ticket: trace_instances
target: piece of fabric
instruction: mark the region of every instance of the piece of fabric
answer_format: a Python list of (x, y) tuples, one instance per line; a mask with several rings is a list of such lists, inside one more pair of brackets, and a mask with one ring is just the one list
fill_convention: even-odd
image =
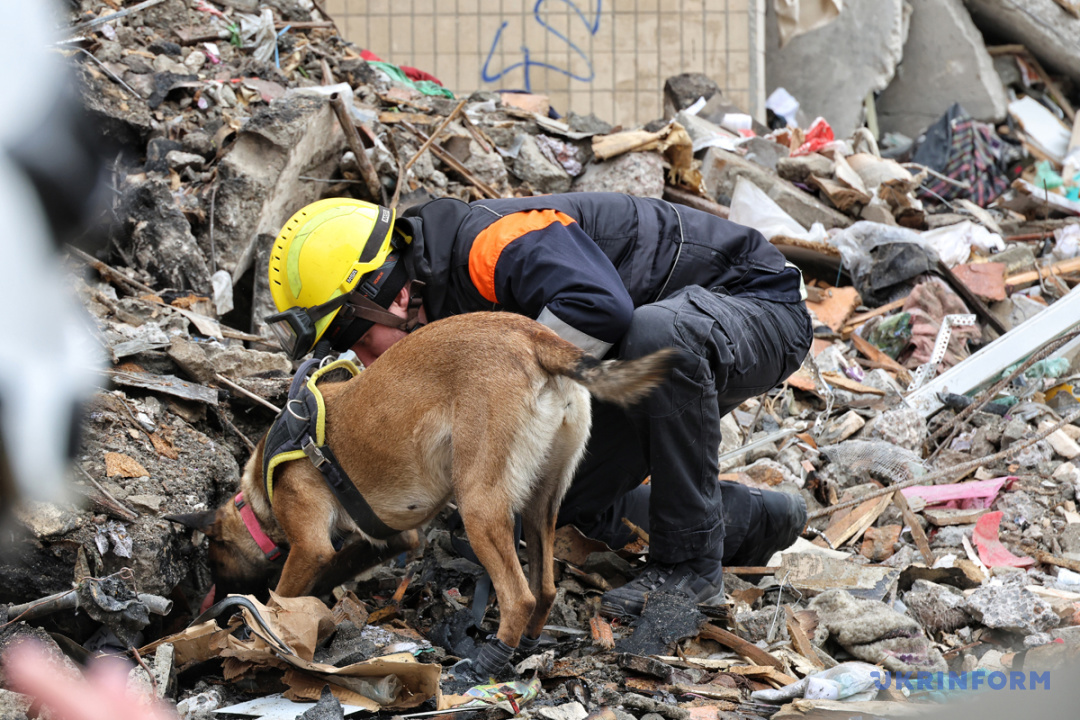
[(477, 235), (470, 250), (469, 259), (469, 267), (470, 277), (482, 295), (492, 303), (497, 303), (495, 284), (495, 270), (503, 251), (510, 243), (531, 233), (541, 231), (555, 223), (567, 226), (574, 222), (568, 215), (552, 210), (533, 210), (506, 215), (490, 225)]
[[(933, 277), (915, 286), (905, 301), (901, 311), (910, 314), (912, 324), (911, 351), (901, 361), (905, 366), (913, 370), (930, 361), (936, 340), (945, 316), (955, 314), (968, 314), (970, 310), (960, 297), (939, 278)], [(952, 326), (947, 350), (941, 364), (942, 369), (951, 367), (969, 356), (968, 343), (981, 341), (981, 328), (976, 324), (968, 326)]]
[[(721, 417), (746, 399), (775, 386), (799, 367), (813, 338), (809, 316), (801, 304), (774, 303), (713, 293), (698, 287), (685, 288), (668, 299), (638, 309), (616, 356), (623, 358), (640, 357), (663, 346), (684, 349), (669, 381), (631, 411), (593, 401), (593, 427), (586, 453), (560, 511), (560, 523), (573, 523), (589, 535), (592, 526), (618, 523), (629, 502), (642, 502), (644, 492), (635, 488), (651, 473), (648, 523), (651, 555), (657, 562), (676, 563), (699, 557), (726, 557), (725, 525), (733, 536), (733, 552), (742, 547), (760, 546), (766, 537), (754, 531), (775, 532), (781, 523), (758, 523), (751, 529), (743, 513), (726, 513), (721, 485), (716, 480)], [(739, 499), (740, 509), (748, 506), (749, 500)], [(735, 497), (744, 491), (732, 488)]]
[(425, 71), (409, 66), (399, 66), (385, 61), (367, 49), (361, 51), (361, 57), (370, 64), (381, 69), (394, 80), (413, 87), (420, 92), (427, 95), (436, 95), (454, 98), (454, 94), (443, 86), (442, 82), (436, 77)]
[(867, 662), (881, 665), (887, 670), (897, 672), (943, 672), (949, 669), (941, 654), (927, 638), (923, 629), (915, 620), (899, 613), (884, 603), (876, 600), (854, 598), (846, 590), (834, 589), (820, 594), (810, 602), (809, 609), (816, 611), (821, 624), (837, 642), (854, 657)]
[(955, 104), (926, 131), (924, 138), (914, 154), (913, 161), (926, 166), (956, 181), (969, 184), (967, 188), (931, 176), (918, 192), (920, 198), (930, 201), (949, 200), (960, 198), (968, 199), (985, 208), (1009, 187), (1010, 181), (1005, 170), (1008, 153), (1005, 144), (996, 133), (991, 125), (974, 120), (959, 104)]

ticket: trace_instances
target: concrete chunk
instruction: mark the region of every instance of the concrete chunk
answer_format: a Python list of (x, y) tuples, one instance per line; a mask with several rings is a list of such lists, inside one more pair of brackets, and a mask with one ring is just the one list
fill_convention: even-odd
[(583, 174), (574, 181), (571, 192), (622, 192), (637, 196), (658, 198), (662, 197), (665, 182), (664, 177), (663, 157), (658, 152), (629, 152), (604, 162), (594, 162), (587, 165)]
[(984, 586), (977, 589), (967, 598), (964, 608), (975, 618), (988, 627), (1029, 635), (1056, 627), (1060, 621), (1050, 606), (1025, 588), (1017, 586)]
[(911, 0), (913, 11), (902, 61), (893, 80), (878, 98), (877, 108), (881, 130), (899, 132), (914, 138), (920, 134), (953, 104), (959, 102), (970, 115), (979, 120), (994, 122), (1004, 118), (1007, 107), (1007, 96), (981, 35), (964, 6), (962, 0)]
[(325, 98), (294, 96), (277, 100), (250, 119), (219, 166), (220, 183), (216, 197), (215, 218), (215, 248), (218, 267), (231, 271), (235, 280), (249, 267), (256, 251), (256, 239), (262, 234), (274, 237), (291, 214), (319, 197), (324, 188), (318, 183), (301, 180), (300, 176), (331, 177), (338, 164), (345, 145), (344, 137), (336, 117)]
[(739, 178), (744, 177), (764, 191), (793, 218), (805, 228), (811, 227), (814, 222), (820, 222), (825, 228), (846, 227), (852, 223), (852, 219), (836, 210), (829, 207), (812, 195), (802, 190), (763, 167), (737, 154), (717, 148), (710, 148), (704, 158), (702, 172), (705, 185), (710, 197), (722, 202), (721, 197), (731, 198)]
[(537, 193), (562, 193), (569, 192), (572, 180), (569, 174), (560, 166), (547, 159), (540, 149), (534, 137), (530, 135), (524, 135), (521, 148), (512, 168), (513, 174), (529, 185)]
[(838, 18), (828, 25), (796, 37), (781, 49), (774, 3), (766, 2), (766, 79), (767, 93), (782, 86), (799, 100), (802, 112), (809, 120), (821, 115), (828, 120), (838, 138), (846, 137), (863, 122), (863, 102), (868, 93), (883, 90), (893, 78), (901, 58), (907, 31), (903, 0), (847, 0)]
[(1051, 72), (1060, 72), (1080, 82), (1080, 44), (1076, 41), (1080, 36), (1080, 18), (1073, 17), (1054, 0), (1012, 0), (1008, 3), (997, 0), (966, 0), (966, 4), (975, 23), (998, 34), (1008, 42), (1024, 44)]

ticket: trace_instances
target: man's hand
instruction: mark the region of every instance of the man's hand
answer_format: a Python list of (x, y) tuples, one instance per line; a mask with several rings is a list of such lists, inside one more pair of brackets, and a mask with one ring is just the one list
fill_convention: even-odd
[(128, 675), (131, 665), (119, 659), (99, 659), (92, 664), (86, 674), (74, 673), (59, 662), (37, 643), (28, 641), (14, 647), (3, 656), (4, 670), (11, 690), (28, 695), (48, 708), (54, 717), (60, 720), (176, 720), (176, 715), (158, 702), (147, 703), (146, 698), (129, 693), (127, 687)]

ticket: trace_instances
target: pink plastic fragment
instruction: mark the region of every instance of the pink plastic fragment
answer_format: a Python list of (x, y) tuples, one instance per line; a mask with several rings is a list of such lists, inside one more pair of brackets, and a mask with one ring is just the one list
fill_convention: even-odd
[(1034, 564), (1034, 559), (1029, 557), (1018, 557), (1012, 554), (999, 540), (999, 527), (1003, 514), (1000, 510), (983, 515), (977, 522), (972, 537), (973, 542), (984, 565), (988, 567), (1024, 567)]
[(963, 509), (973, 509), (988, 508), (1002, 489), (1018, 479), (1016, 476), (1007, 476), (991, 480), (975, 481), (948, 485), (926, 486), (915, 486), (906, 488), (901, 491), (905, 498), (919, 497), (925, 501), (928, 506), (944, 505), (945, 507)]

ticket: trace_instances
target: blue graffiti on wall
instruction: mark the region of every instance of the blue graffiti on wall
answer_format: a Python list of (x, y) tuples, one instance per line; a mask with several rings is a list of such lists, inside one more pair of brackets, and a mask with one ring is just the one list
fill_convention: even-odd
[[(489, 83), (495, 82), (519, 68), (524, 69), (524, 90), (531, 93), (531, 71), (535, 68), (553, 70), (576, 80), (588, 82), (594, 78), (594, 72), (590, 57), (565, 35), (546, 22), (541, 13), (542, 8), (549, 0), (537, 0), (532, 11), (535, 21), (560, 40), (584, 63), (587, 73), (576, 73), (569, 67), (563, 68), (547, 62), (534, 60), (529, 47), (525, 44), (521, 48), (523, 60), (507, 66), (500, 71), (493, 73), (488, 70), (493, 56), (498, 48), (504, 29), (509, 25), (505, 20), (497, 31), (482, 69), (483, 81)], [(602, 7), (602, 0), (595, 0), (595, 10), (590, 20), (574, 0), (558, 0), (569, 7), (576, 15), (590, 35), (595, 36), (599, 29)]]

